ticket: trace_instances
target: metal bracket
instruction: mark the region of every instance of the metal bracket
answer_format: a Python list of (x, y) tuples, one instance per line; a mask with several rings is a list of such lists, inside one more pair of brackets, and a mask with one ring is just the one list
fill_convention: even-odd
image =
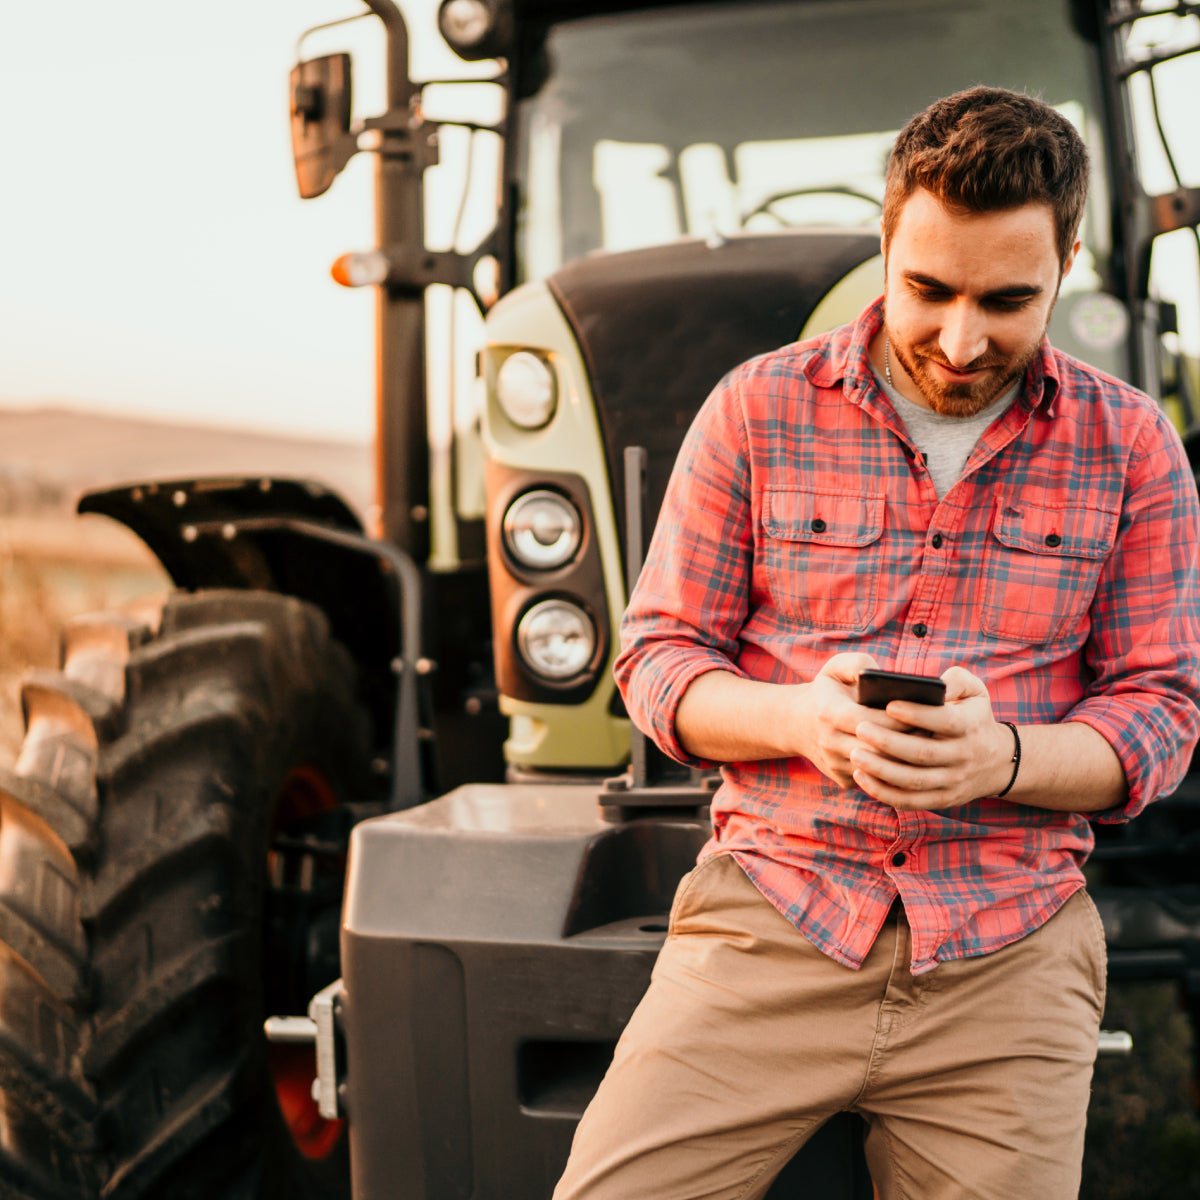
[(693, 770), (689, 781), (679, 786), (661, 785), (637, 785), (632, 770), (620, 776), (606, 779), (598, 796), (601, 815), (604, 820), (619, 823), (637, 816), (660, 815), (665, 812), (696, 813), (708, 808), (715, 792), (721, 783), (720, 775)]
[(1181, 186), (1174, 191), (1148, 197), (1147, 201), (1152, 211), (1152, 225), (1156, 235), (1194, 226), (1200, 224), (1200, 188)]
[(315, 995), (309, 1003), (309, 1015), (316, 1028), (315, 1042), (317, 1075), (313, 1087), (313, 1097), (323, 1119), (336, 1120), (346, 1115), (341, 1107), (337, 1046), (338, 1032), (337, 1028), (344, 988), (343, 981), (338, 979)]
[(398, 291), (419, 294), (432, 284), (444, 284), (464, 289), (474, 294), (473, 272), (484, 251), (478, 250), (468, 254), (455, 251), (433, 251), (400, 243), (390, 246), (380, 251), (387, 263), (387, 272), (383, 285)]

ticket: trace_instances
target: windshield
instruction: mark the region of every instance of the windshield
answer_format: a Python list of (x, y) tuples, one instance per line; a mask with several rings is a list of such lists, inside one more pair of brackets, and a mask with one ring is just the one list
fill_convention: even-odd
[[(741, 231), (808, 225), (878, 227), (887, 152), (902, 123), (936, 98), (979, 82), (1028, 91), (1059, 107), (1081, 130), (1098, 164), (1104, 163), (1100, 81), (1095, 52), (1070, 25), (1068, 0), (792, 0), (786, 3), (699, 5), (563, 21), (545, 31), (542, 84), (517, 108), (517, 249), (520, 280), (544, 277), (564, 262), (597, 249), (631, 249), (687, 236), (718, 237)], [(1070, 279), (1074, 288), (1096, 287), (1109, 251), (1107, 221), (1088, 217), (1084, 231), (1085, 249)], [(1110, 193), (1100, 167), (1092, 184), (1091, 214), (1107, 214)]]

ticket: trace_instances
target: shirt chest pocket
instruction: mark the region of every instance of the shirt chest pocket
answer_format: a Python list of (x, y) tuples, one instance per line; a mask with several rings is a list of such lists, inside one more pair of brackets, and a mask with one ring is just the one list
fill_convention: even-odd
[(989, 636), (1027, 643), (1045, 643), (1069, 637), (1081, 627), (1093, 598), (1101, 571), (1113, 547), (1119, 513), (1090, 508), (1041, 507), (1017, 500), (997, 502), (991, 533), (985, 551), (981, 628)]
[(769, 591), (781, 613), (814, 628), (859, 632), (872, 628), (877, 615), (884, 502), (883, 496), (866, 496), (813, 488), (765, 489), (760, 546)]

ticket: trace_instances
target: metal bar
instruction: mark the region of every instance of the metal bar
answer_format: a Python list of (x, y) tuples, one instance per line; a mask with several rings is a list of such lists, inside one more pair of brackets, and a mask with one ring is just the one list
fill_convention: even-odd
[(309, 1017), (297, 1016), (271, 1016), (264, 1023), (264, 1032), (269, 1043), (276, 1044), (315, 1044), (317, 1037), (317, 1026), (315, 1021)]
[(1127, 1031), (1114, 1031), (1100, 1030), (1098, 1037), (1098, 1054), (1107, 1055), (1127, 1054), (1131, 1052), (1133, 1047), (1133, 1038)]
[(309, 28), (302, 33), (297, 41), (294, 55), (298, 63), (303, 59), (303, 44), (306, 39), (313, 34), (368, 18), (372, 13), (364, 12), (322, 23)]
[[(643, 499), (648, 458), (646, 448), (639, 446), (626, 446), (624, 452), (626, 519), (625, 523), (626, 551), (627, 603), (644, 564)], [(648, 780), (648, 755), (646, 735), (630, 721), (630, 788), (635, 789), (646, 788)]]
[(1173, 16), (1183, 17), (1200, 14), (1200, 3), (1179, 0), (1172, 7), (1154, 10), (1139, 8), (1109, 14), (1105, 21), (1110, 29), (1118, 29), (1122, 27), (1150, 17), (1165, 16)]
[[(381, 285), (376, 290), (376, 411), (375, 476), (380, 534), (422, 562), (429, 554), (429, 468), (426, 401), (424, 296)], [(387, 113), (382, 123), (376, 161), (376, 243), (381, 249), (400, 243), (424, 245), (423, 175), (428, 159), (416, 142), (425, 135), (418, 116), (420, 90), (410, 77), (408, 29), (394, 0), (362, 0), (383, 23), (387, 36)]]
[(1163, 53), (1148, 56), (1134, 60), (1127, 60), (1117, 70), (1117, 77), (1123, 80), (1143, 71), (1149, 71), (1162, 64), (1200, 51), (1200, 42), (1193, 45)]
[(363, 0), (367, 7), (381, 19), (387, 33), (387, 90), (389, 107), (407, 107), (416, 90), (409, 77), (409, 54), (408, 31), (402, 14), (392, 0)]
[(286, 517), (262, 517), (198, 523), (193, 526), (198, 533), (211, 534), (228, 538), (230, 532), (287, 531), (382, 559), (395, 572), (400, 592), (399, 636), (400, 656), (392, 663), (398, 678), (393, 753), (390, 810), (395, 811), (413, 807), (424, 800), (421, 784), (417, 679), (427, 665), (420, 651), (422, 577), (412, 557), (392, 544), (306, 520)]
[(627, 446), (624, 451), (625, 494), (626, 510), (626, 570), (628, 593), (632, 593), (644, 562), (644, 534), (643, 500), (648, 459), (647, 451), (641, 446)]
[(1126, 341), (1131, 382), (1152, 394), (1155, 382), (1150, 379), (1154, 362), (1152, 346), (1149, 359), (1144, 334), (1146, 318), (1143, 291), (1149, 244), (1145, 227), (1145, 194), (1134, 176), (1131, 165), (1134, 161), (1132, 117), (1128, 102), (1127, 81), (1121, 79), (1122, 52), (1119, 30), (1106, 25), (1098, 42), (1105, 97), (1105, 116), (1112, 184), (1115, 192), (1113, 233), (1116, 251), (1113, 257), (1114, 289), (1127, 304), (1132, 318)]

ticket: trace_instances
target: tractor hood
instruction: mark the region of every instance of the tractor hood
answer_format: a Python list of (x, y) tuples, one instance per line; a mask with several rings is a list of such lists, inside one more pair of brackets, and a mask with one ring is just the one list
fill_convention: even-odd
[[(648, 538), (682, 439), (706, 396), (729, 370), (747, 359), (798, 339), (819, 302), (850, 272), (879, 253), (878, 233), (807, 230), (803, 232), (741, 235), (718, 241), (688, 240), (629, 252), (590, 255), (568, 264), (546, 280), (578, 340), (591, 382), (622, 539), (625, 526), (622, 453), (627, 445), (641, 445), (648, 451), (646, 511)], [(852, 320), (858, 312), (847, 311), (839, 320)]]

